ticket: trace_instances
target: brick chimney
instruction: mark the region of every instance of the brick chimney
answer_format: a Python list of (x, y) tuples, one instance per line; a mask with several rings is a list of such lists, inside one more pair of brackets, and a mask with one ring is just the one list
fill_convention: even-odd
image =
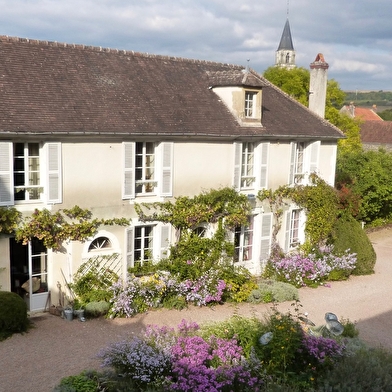
[(327, 73), (329, 66), (325, 61), (323, 54), (319, 53), (316, 57), (315, 61), (310, 64), (310, 80), (309, 103), (309, 109), (320, 116), (320, 117), (324, 118), (325, 114), (326, 95), (327, 85)]

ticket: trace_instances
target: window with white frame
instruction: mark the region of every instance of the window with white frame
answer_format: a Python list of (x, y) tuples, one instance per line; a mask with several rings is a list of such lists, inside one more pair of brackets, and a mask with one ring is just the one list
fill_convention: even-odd
[(244, 109), (245, 117), (248, 118), (254, 118), (256, 114), (256, 100), (257, 92), (245, 91), (245, 105)]
[(155, 180), (155, 144), (151, 142), (137, 142), (135, 145), (135, 173), (136, 189), (136, 193), (150, 193), (154, 192), (157, 184)]
[(12, 205), (16, 202), (37, 202), (58, 203), (62, 203), (61, 162), (61, 144), (52, 142), (41, 145), (39, 142), (0, 142), (0, 205)]
[(158, 143), (150, 142), (124, 142), (123, 145), (123, 199), (131, 199), (137, 196), (149, 195), (172, 196), (172, 172), (173, 150), (173, 143), (167, 142)]
[(234, 143), (234, 186), (237, 190), (260, 189), (267, 187), (268, 179), (267, 173), (268, 165), (269, 142), (265, 142), (257, 144), (252, 142), (244, 142), (242, 143)]
[(153, 252), (153, 226), (145, 226), (135, 227), (134, 244), (134, 263), (138, 263), (143, 264), (152, 260)]
[(14, 149), (13, 153), (14, 159), (14, 194), (15, 200), (39, 200), (41, 191), (40, 184), (40, 152), (39, 143), (14, 143)]
[(254, 143), (247, 142), (242, 144), (242, 154), (241, 177), (241, 188), (250, 188), (253, 184), (255, 180), (254, 173)]
[(103, 237), (98, 237), (93, 240), (90, 244), (88, 250), (88, 252), (98, 252), (103, 250), (107, 250), (112, 248), (112, 245), (110, 239), (102, 236)]
[(253, 242), (253, 232), (254, 220), (253, 216), (248, 218), (248, 225), (244, 226), (236, 226), (234, 233), (234, 243), (235, 251), (234, 262), (242, 262), (252, 260)]
[(297, 247), (300, 243), (300, 231), (301, 213), (301, 209), (294, 209), (286, 212), (286, 251)]
[(127, 228), (126, 233), (126, 243), (127, 267), (133, 267), (158, 260), (167, 257), (170, 243), (170, 225), (156, 224), (152, 224), (150, 225), (141, 225)]
[(291, 142), (291, 154), (290, 169), (289, 184), (306, 183), (307, 177), (310, 173), (318, 171), (318, 165), (320, 144), (319, 140), (315, 142), (308, 143), (302, 142)]

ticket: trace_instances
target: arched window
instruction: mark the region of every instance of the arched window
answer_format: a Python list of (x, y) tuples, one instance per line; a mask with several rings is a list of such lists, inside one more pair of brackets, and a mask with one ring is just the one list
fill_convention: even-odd
[(92, 252), (97, 251), (104, 250), (112, 248), (112, 244), (110, 240), (106, 237), (102, 237), (104, 236), (96, 238), (90, 243), (88, 250), (88, 252)]

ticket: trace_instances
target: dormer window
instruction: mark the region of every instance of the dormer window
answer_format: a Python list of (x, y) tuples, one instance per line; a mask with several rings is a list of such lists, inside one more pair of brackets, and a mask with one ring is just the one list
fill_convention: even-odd
[(246, 91), (245, 94), (245, 106), (244, 111), (246, 119), (247, 118), (253, 118), (255, 117), (255, 113), (256, 97), (257, 93), (256, 92)]

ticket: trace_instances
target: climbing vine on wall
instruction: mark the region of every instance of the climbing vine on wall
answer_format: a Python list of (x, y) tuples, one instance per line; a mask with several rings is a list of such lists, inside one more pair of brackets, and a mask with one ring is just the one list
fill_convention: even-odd
[(21, 213), (14, 207), (0, 207), (0, 233), (5, 234), (11, 234), (15, 232), (21, 221)]
[(275, 219), (272, 235), (272, 249), (277, 250), (277, 235), (281, 227), (284, 208), (289, 206), (290, 201), (295, 203), (298, 207), (305, 210), (307, 217), (305, 228), (306, 242), (303, 247), (309, 250), (315, 246), (319, 246), (327, 240), (332, 231), (332, 228), (338, 216), (339, 210), (339, 200), (336, 190), (315, 174), (309, 175), (310, 185), (297, 185), (293, 187), (286, 186), (280, 187), (276, 191), (267, 190), (260, 191), (258, 195), (259, 200), (268, 202)]
[(176, 198), (174, 202), (170, 201), (153, 203), (144, 203), (135, 205), (136, 211), (141, 221), (158, 221), (171, 224), (176, 228), (180, 230), (185, 229), (193, 229), (204, 223), (216, 223), (221, 220), (226, 228), (231, 229), (237, 226), (246, 225), (251, 209), (247, 196), (240, 194), (233, 189), (228, 187), (215, 190), (215, 189), (202, 193), (191, 198), (184, 196)]
[(311, 184), (307, 186), (299, 185), (291, 189), (291, 196), (294, 202), (299, 206), (305, 209), (307, 216), (305, 231), (307, 243), (310, 247), (319, 246), (326, 241), (331, 232), (339, 213), (339, 198), (336, 190), (315, 174), (311, 174), (309, 177)]
[[(251, 211), (251, 206), (246, 195), (241, 195), (231, 188), (206, 191), (194, 197), (179, 197), (174, 200), (161, 203), (143, 204), (135, 206), (137, 212), (141, 221), (158, 221), (171, 224), (177, 229), (178, 239), (175, 245), (171, 247), (170, 255), (167, 260), (161, 262), (165, 269), (180, 276), (184, 279), (195, 279), (205, 272), (218, 267), (230, 261), (230, 270), (232, 270), (232, 258), (234, 254), (234, 246), (226, 234), (235, 227), (248, 224), (248, 217)], [(213, 236), (200, 235), (195, 229), (199, 227), (207, 227), (211, 224), (216, 224)]]
[(17, 241), (21, 241), (25, 244), (33, 238), (41, 239), (46, 247), (56, 251), (62, 250), (62, 243), (67, 240), (83, 241), (95, 235), (101, 225), (119, 225), (124, 226), (129, 225), (129, 220), (124, 218), (104, 219), (93, 218), (91, 212), (87, 209), (83, 209), (78, 206), (75, 206), (70, 209), (65, 209), (52, 212), (46, 209), (40, 210), (36, 209), (31, 216), (25, 218), (21, 224), (15, 229), (15, 236)]

